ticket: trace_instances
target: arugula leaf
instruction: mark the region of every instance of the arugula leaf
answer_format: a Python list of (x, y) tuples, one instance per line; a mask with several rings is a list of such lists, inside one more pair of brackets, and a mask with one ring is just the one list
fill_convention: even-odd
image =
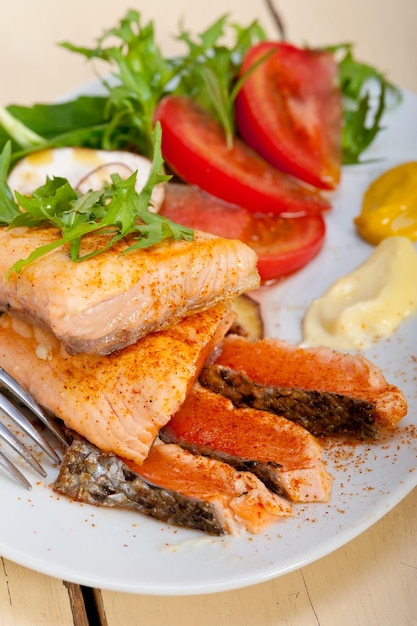
[(401, 101), (401, 91), (385, 78), (383, 74), (370, 65), (357, 61), (353, 55), (353, 45), (348, 43), (328, 47), (335, 54), (336, 59), (341, 56), (338, 61), (339, 71), (339, 79), (343, 97), (344, 123), (342, 140), (343, 158), (343, 164), (356, 164), (360, 162), (360, 156), (371, 143), (382, 129), (381, 120), (387, 106), (394, 106)]
[[(175, 75), (173, 63), (165, 59), (155, 41), (153, 21), (142, 27), (139, 11), (130, 10), (117, 26), (106, 31), (98, 40), (95, 48), (79, 47), (67, 42), (59, 44), (69, 50), (83, 55), (88, 59), (99, 59), (108, 63), (111, 67), (112, 82), (105, 77), (101, 80), (108, 93), (107, 105), (110, 115), (110, 122), (106, 139), (110, 142), (112, 136), (119, 132), (120, 127), (130, 128), (130, 135), (135, 129), (134, 145), (146, 156), (153, 154), (153, 114), (157, 104)], [(112, 44), (106, 47), (107, 40)]]
[[(236, 24), (230, 24), (227, 14), (221, 17), (208, 28), (197, 36), (195, 41), (190, 33), (184, 30), (178, 35), (178, 40), (184, 42), (188, 47), (188, 54), (178, 59), (177, 63), (179, 83), (175, 89), (176, 93), (184, 94), (196, 100), (213, 114), (223, 127), (225, 131), (227, 144), (231, 147), (235, 133), (234, 104), (235, 98), (243, 80), (238, 80), (238, 76), (243, 57), (247, 50), (256, 42), (266, 38), (265, 32), (257, 21), (252, 22), (248, 27), (242, 27)], [(232, 43), (228, 46), (221, 43), (228, 25), (232, 30)]]
[(53, 179), (47, 178), (46, 183), (34, 190), (31, 196), (27, 196), (23, 195), (17, 191), (15, 192), (17, 201), (24, 212), (20, 212), (9, 224), (10, 229), (21, 226), (32, 227), (38, 226), (46, 222), (58, 228), (62, 225), (62, 215), (67, 211), (68, 207), (78, 196), (77, 192), (72, 187), (66, 178), (58, 177), (54, 177)]
[[(8, 276), (13, 272), (20, 272), (24, 267), (51, 251), (66, 244), (70, 245), (70, 256), (73, 262), (79, 262), (97, 255), (108, 249), (125, 237), (132, 242), (126, 249), (123, 254), (135, 249), (149, 247), (168, 238), (193, 240), (194, 231), (177, 224), (166, 218), (150, 211), (149, 206), (153, 187), (171, 178), (160, 173), (163, 169), (163, 160), (160, 147), (161, 143), (161, 127), (157, 122), (154, 132), (155, 151), (150, 173), (142, 191), (138, 194), (135, 188), (137, 171), (124, 181), (118, 174), (112, 175), (112, 182), (108, 184), (100, 191), (90, 191), (83, 195), (74, 190), (66, 178), (50, 178), (29, 197), (16, 194), (23, 211), (10, 210), (4, 220), (10, 227), (25, 226), (30, 227), (48, 224), (59, 230), (62, 236), (50, 243), (35, 249), (28, 257), (17, 262), (9, 269)], [(105, 244), (86, 254), (81, 253), (82, 238), (94, 233), (98, 233), (106, 237)], [(9, 194), (7, 183), (2, 176), (0, 180), (0, 193)]]
[[(233, 105), (236, 94), (236, 83), (243, 55), (254, 42), (265, 38), (265, 33), (256, 20), (247, 29), (234, 24), (229, 24), (227, 15), (218, 19), (194, 40), (188, 32), (182, 31), (176, 39), (188, 45), (188, 53), (175, 58), (165, 58), (156, 43), (153, 21), (142, 26), (139, 12), (131, 9), (115, 28), (107, 30), (98, 40), (95, 48), (79, 47), (67, 42), (61, 43), (66, 49), (84, 55), (88, 60), (99, 59), (110, 65), (112, 81), (103, 77), (102, 82), (108, 93), (108, 110), (111, 118), (103, 147), (109, 148), (114, 146), (114, 137), (124, 136), (120, 126), (130, 127), (130, 141), (142, 154), (149, 156), (153, 149), (152, 143), (153, 113), (160, 99), (168, 92), (184, 93), (198, 100), (218, 119), (225, 129), (227, 140), (231, 145), (235, 130)], [(233, 44), (228, 47), (220, 43), (227, 26), (231, 28), (234, 38)], [(106, 47), (107, 40), (111, 40), (111, 45)]]

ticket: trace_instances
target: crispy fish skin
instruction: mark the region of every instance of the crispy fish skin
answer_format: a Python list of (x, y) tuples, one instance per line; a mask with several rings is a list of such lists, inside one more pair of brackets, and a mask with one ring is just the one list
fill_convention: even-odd
[[(108, 354), (135, 342), (146, 334), (172, 326), (186, 315), (203, 310), (228, 300), (259, 285), (255, 253), (241, 241), (224, 239), (196, 231), (193, 241), (179, 241), (167, 240), (157, 245), (123, 254), (130, 242), (123, 239), (113, 247), (95, 257), (77, 263), (71, 262), (66, 245), (27, 265), (18, 275), (13, 272), (6, 281), (7, 273), (15, 262), (26, 258), (36, 248), (56, 240), (60, 236), (54, 228), (14, 229), (0, 228), (0, 310), (12, 312), (51, 331), (65, 346), (68, 352), (79, 353)], [(104, 236), (93, 235), (82, 244), (81, 254), (87, 254), (105, 244), (107, 240)]]
[(111, 453), (104, 453), (87, 441), (75, 438), (62, 459), (59, 474), (54, 484), (54, 490), (77, 501), (99, 506), (122, 508), (135, 511), (150, 516), (162, 522), (203, 531), (213, 535), (224, 535), (226, 531), (213, 504), (184, 496), (172, 490), (155, 486), (142, 478), (128, 467), (120, 458)]
[(277, 387), (256, 383), (248, 378), (244, 373), (235, 371), (228, 367), (217, 364), (205, 366), (199, 375), (199, 382), (205, 387), (228, 398), (237, 407), (249, 407), (274, 413), (292, 421), (303, 427), (315, 436), (330, 435), (344, 433), (352, 434), (358, 437), (372, 438), (378, 436), (378, 431), (373, 413), (376, 404), (336, 393), (305, 389), (281, 387)]
[(208, 502), (215, 506), (218, 516), (221, 516), (223, 526), (229, 534), (237, 535), (244, 529), (255, 534), (279, 519), (292, 514), (292, 506), (287, 500), (271, 492), (253, 473), (246, 471), (238, 471), (229, 464), (219, 460), (192, 453), (175, 444), (163, 444), (153, 446), (143, 464), (137, 468), (137, 472), (144, 478), (162, 487), (169, 487), (183, 495)]
[(361, 354), (342, 353), (326, 347), (312, 348), (302, 348), (274, 338), (266, 338), (251, 342), (242, 337), (229, 334), (224, 340), (216, 359), (217, 364), (243, 374), (253, 382), (272, 387), (318, 391), (338, 394), (372, 404), (372, 414), (377, 428), (391, 428), (407, 414), (407, 401), (399, 388), (387, 381), (379, 368)]
[(110, 451), (139, 463), (146, 457), (159, 430), (181, 405), (212, 348), (223, 336), (232, 321), (228, 307), (222, 304), (209, 310), (186, 317), (172, 328), (149, 335), (119, 352), (106, 356), (84, 354), (69, 355), (58, 340), (50, 333), (5, 313), (0, 318), (0, 365), (24, 387), (44, 407), (63, 420), (67, 427), (76, 431), (104, 451)]
[(54, 484), (54, 490), (75, 500), (101, 506), (116, 507), (137, 511), (164, 522), (205, 532), (213, 535), (238, 534), (244, 529), (255, 534), (277, 519), (292, 514), (291, 505), (268, 491), (256, 477), (247, 472), (237, 472), (227, 464), (186, 452), (176, 445), (154, 445), (145, 461), (140, 467), (129, 464), (112, 454), (104, 453), (88, 442), (75, 438), (63, 458), (58, 476)]
[(270, 489), (276, 493), (296, 502), (329, 501), (331, 489), (331, 479), (322, 460), (322, 450), (315, 438), (302, 427), (280, 416), (250, 408), (236, 408), (228, 399), (201, 386), (197, 383), (190, 392), (180, 409), (160, 431), (160, 438), (167, 442), (173, 442), (193, 452), (225, 461), (241, 471), (251, 471)]

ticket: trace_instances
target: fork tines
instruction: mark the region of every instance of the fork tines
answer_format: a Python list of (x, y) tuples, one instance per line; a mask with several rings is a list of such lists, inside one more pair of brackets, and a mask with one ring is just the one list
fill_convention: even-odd
[[(55, 423), (20, 385), (4, 370), (0, 367), (0, 384), (5, 388), (6, 392), (0, 394), (0, 412), (6, 416), (36, 443), (48, 456), (55, 463), (60, 463), (60, 457), (45, 438), (33, 425), (24, 412), (25, 408), (29, 409), (30, 413), (34, 415), (64, 444), (68, 445), (63, 434)], [(31, 452), (4, 424), (0, 422), (0, 438), (30, 465), (35, 472), (44, 477), (47, 473)], [(31, 489), (30, 483), (10, 459), (0, 451), (0, 465), (5, 469), (26, 488)], [(24, 406), (18, 407), (16, 403), (20, 403)]]

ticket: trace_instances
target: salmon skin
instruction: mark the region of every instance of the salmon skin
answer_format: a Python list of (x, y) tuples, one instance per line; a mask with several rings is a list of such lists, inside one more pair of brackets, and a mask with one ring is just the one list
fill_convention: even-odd
[(154, 486), (140, 477), (137, 473), (133, 471), (118, 457), (110, 453), (103, 452), (85, 440), (76, 438), (66, 452), (61, 462), (59, 474), (54, 484), (54, 490), (77, 501), (100, 506), (123, 508), (149, 515), (160, 521), (180, 526), (193, 528), (214, 535), (221, 535), (225, 533), (221, 521), (217, 518), (214, 506), (208, 503), (186, 497), (174, 491)]
[(61, 464), (59, 475), (54, 484), (54, 490), (75, 500), (96, 505), (123, 508), (140, 512), (161, 521), (215, 535), (238, 534), (243, 530), (256, 533), (277, 519), (292, 513), (290, 504), (271, 493), (252, 474), (238, 472), (227, 464), (188, 453), (175, 445), (154, 445), (144, 463), (139, 467), (126, 463), (115, 455), (102, 452), (90, 443), (76, 438), (66, 452)]
[[(224, 239), (196, 231), (193, 241), (169, 240), (145, 249), (137, 249), (124, 254), (129, 244), (129, 240), (122, 240), (114, 246), (95, 257), (75, 263), (70, 260), (68, 247), (64, 246), (49, 253), (23, 268), (19, 274), (12, 273), (6, 281), (7, 273), (15, 262), (27, 258), (32, 251), (57, 239), (59, 235), (54, 228), (14, 229), (0, 228), (0, 310), (11, 311), (29, 321), (45, 328), (54, 334), (70, 353), (109, 354), (135, 342), (146, 334), (170, 327), (186, 315), (204, 310), (259, 286), (259, 278), (256, 267), (256, 254), (241, 241)], [(82, 243), (81, 255), (85, 255), (105, 245), (108, 239), (95, 234)]]
[(64, 421), (65, 425), (83, 436), (104, 451), (109, 451), (139, 463), (146, 457), (160, 429), (180, 407), (197, 376), (207, 356), (227, 331), (232, 320), (229, 308), (223, 303), (206, 311), (188, 316), (172, 328), (148, 335), (137, 342), (116, 353), (105, 356), (85, 354), (69, 355), (53, 334), (7, 314), (0, 315), (0, 365), (24, 387), (45, 408)]
[(315, 438), (302, 427), (282, 417), (263, 411), (247, 408), (238, 409), (226, 398), (196, 384), (188, 395), (180, 409), (160, 431), (160, 438), (166, 442), (174, 442), (193, 452), (226, 461), (240, 471), (249, 470), (258, 476), (271, 490), (296, 502), (328, 501), (330, 497), (331, 479), (322, 460), (322, 450)]
[(334, 393), (307, 389), (275, 387), (254, 382), (243, 373), (218, 364), (206, 365), (200, 374), (199, 381), (203, 386), (230, 399), (236, 407), (248, 407), (271, 412), (284, 417), (300, 425), (316, 436), (332, 435), (343, 433), (351, 434), (361, 438), (374, 438), (379, 434), (374, 419), (375, 404), (345, 395)]
[[(323, 394), (336, 394), (345, 398), (343, 402), (345, 409), (350, 406), (355, 409), (351, 425), (346, 422), (342, 425), (344, 430), (351, 429), (362, 435), (374, 435), (380, 428), (391, 428), (407, 414), (407, 401), (399, 388), (387, 382), (380, 369), (361, 354), (341, 353), (326, 347), (312, 348), (302, 348), (274, 338), (266, 338), (256, 341), (249, 341), (243, 337), (229, 334), (224, 340), (216, 358), (215, 364), (243, 375), (243, 381), (250, 381), (256, 385), (256, 394), (262, 396), (267, 396), (271, 388), (291, 390), (311, 398), (307, 391), (314, 391)], [(358, 400), (362, 403), (359, 412), (360, 416), (355, 412), (358, 406), (353, 400)], [(338, 399), (333, 395), (326, 398), (327, 403)], [(369, 405), (368, 416), (366, 406)], [(250, 402), (250, 396), (245, 399)], [(358, 419), (362, 426), (356, 423)], [(309, 411), (313, 411), (310, 404)]]

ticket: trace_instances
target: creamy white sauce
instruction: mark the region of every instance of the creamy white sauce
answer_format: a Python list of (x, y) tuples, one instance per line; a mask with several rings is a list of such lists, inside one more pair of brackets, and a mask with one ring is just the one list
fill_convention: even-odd
[(303, 320), (303, 346), (315, 346), (324, 345), (338, 350), (365, 349), (380, 339), (391, 335), (403, 320), (417, 312), (417, 252), (412, 242), (406, 237), (394, 236), (383, 240), (375, 249), (368, 259), (348, 275), (341, 278), (334, 283), (323, 296), (313, 301)]
[(173, 553), (186, 551), (198, 549), (198, 548), (207, 544), (213, 543), (216, 540), (211, 536), (207, 537), (203, 536), (203, 537), (196, 539), (191, 539), (178, 541), (174, 543), (167, 543), (162, 546), (161, 549), (162, 552), (173, 552)]

